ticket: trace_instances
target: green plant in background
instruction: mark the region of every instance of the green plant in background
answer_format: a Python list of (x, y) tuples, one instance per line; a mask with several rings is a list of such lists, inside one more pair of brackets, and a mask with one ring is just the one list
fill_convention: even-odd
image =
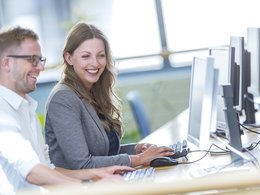
[(131, 130), (125, 131), (125, 133), (121, 141), (123, 145), (124, 144), (131, 143), (135, 143), (139, 141), (140, 139), (139, 131), (137, 129), (133, 129)]
[(42, 126), (43, 128), (44, 126), (44, 118), (43, 114), (39, 113), (37, 113), (39, 120)]

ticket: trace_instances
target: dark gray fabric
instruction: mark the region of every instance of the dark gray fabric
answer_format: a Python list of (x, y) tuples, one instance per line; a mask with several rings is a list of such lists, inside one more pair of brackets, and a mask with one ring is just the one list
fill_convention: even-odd
[[(49, 146), (50, 159), (56, 166), (71, 169), (94, 168), (115, 165), (126, 165), (130, 166), (130, 159), (128, 154), (133, 154), (134, 150), (135, 144), (123, 145), (119, 148), (118, 154), (113, 156), (108, 156), (109, 147), (109, 143), (107, 135), (95, 110), (91, 105), (83, 101), (69, 88), (65, 85), (59, 84), (52, 91), (47, 101), (45, 119), (45, 136), (46, 142)], [(118, 136), (119, 144), (120, 140)]]
[(109, 150), (108, 154), (109, 156), (116, 155), (118, 153), (119, 145), (118, 138), (115, 132), (116, 131), (111, 130), (110, 131), (106, 131), (108, 137), (109, 143)]

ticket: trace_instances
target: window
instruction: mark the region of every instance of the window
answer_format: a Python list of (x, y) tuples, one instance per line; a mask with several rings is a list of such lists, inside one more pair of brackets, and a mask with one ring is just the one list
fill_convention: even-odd
[[(172, 67), (179, 67), (191, 64), (193, 56), (204, 56), (208, 54), (207, 49), (209, 47), (229, 44), (229, 40), (230, 36), (246, 36), (246, 31), (247, 27), (260, 27), (260, 16), (258, 13), (258, 0), (158, 0), (68, 0), (56, 1), (48, 0), (42, 1), (24, 0), (22, 4), (17, 0), (0, 0), (1, 24), (18, 24), (34, 28), (39, 35), (42, 42), (43, 52), (47, 58), (47, 67), (60, 63), (61, 59), (61, 51), (68, 28), (63, 27), (65, 23), (71, 23), (81, 20), (85, 20), (98, 26), (108, 37), (115, 58), (117, 59), (116, 64), (120, 72), (126, 72), (150, 70), (159, 70), (165, 67), (165, 63), (168, 59)], [(161, 4), (163, 20), (157, 14), (158, 1)], [(161, 37), (165, 38), (167, 48), (163, 48), (161, 41)], [(162, 23), (165, 29), (165, 34), (160, 32)]]
[[(188, 59), (192, 60), (192, 56), (197, 55), (204, 55), (208, 53), (202, 52), (203, 48), (207, 48), (213, 46), (228, 45), (230, 40), (230, 36), (246, 36), (246, 30), (248, 26), (260, 27), (260, 18), (257, 2), (257, 0), (197, 0), (162, 0), (162, 4), (164, 16), (167, 40), (170, 51), (176, 52), (177, 53), (170, 56), (172, 64), (176, 64), (187, 61)], [(190, 53), (184, 51), (188, 51), (191, 50), (195, 50)]]
[[(109, 40), (114, 57), (118, 59), (116, 65), (120, 72), (123, 72), (139, 70), (139, 71), (153, 69), (158, 69), (162, 67), (162, 58), (158, 55), (161, 50), (161, 46), (155, 4), (154, 0), (110, 0), (85, 1), (83, 0), (77, 0), (76, 3), (71, 4), (72, 8), (71, 8), (73, 15), (83, 16), (88, 21), (96, 25), (104, 31)], [(91, 2), (91, 4), (85, 2)]]

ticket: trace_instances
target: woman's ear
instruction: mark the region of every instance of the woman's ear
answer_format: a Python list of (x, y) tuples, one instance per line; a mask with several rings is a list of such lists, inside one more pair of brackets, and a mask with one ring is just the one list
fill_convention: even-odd
[(68, 52), (67, 51), (64, 55), (64, 58), (68, 64), (72, 66), (73, 65), (71, 57), (72, 57), (70, 53)]

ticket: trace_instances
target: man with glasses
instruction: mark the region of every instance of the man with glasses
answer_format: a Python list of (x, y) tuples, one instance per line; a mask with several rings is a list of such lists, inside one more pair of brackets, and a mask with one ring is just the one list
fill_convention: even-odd
[(40, 61), (43, 65), (45, 65), (46, 59), (47, 58), (35, 55), (9, 55), (6, 57), (21, 58), (25, 59), (32, 63), (33, 66), (37, 66)]
[(33, 31), (19, 27), (13, 27), (0, 31), (0, 120), (0, 194), (7, 194), (31, 187), (35, 188), (40, 186), (64, 184), (74, 184), (79, 183), (83, 180), (91, 179), (95, 180), (109, 176), (118, 178), (114, 174), (133, 169), (125, 166), (116, 166), (98, 169), (78, 170), (70, 170), (54, 167), (49, 160), (48, 149), (44, 143), (40, 124), (35, 112), (37, 105), (36, 101), (31, 98), (28, 94), (36, 89), (37, 78), (44, 69), (46, 58), (42, 56), (40, 45), (38, 41), (38, 36)]

